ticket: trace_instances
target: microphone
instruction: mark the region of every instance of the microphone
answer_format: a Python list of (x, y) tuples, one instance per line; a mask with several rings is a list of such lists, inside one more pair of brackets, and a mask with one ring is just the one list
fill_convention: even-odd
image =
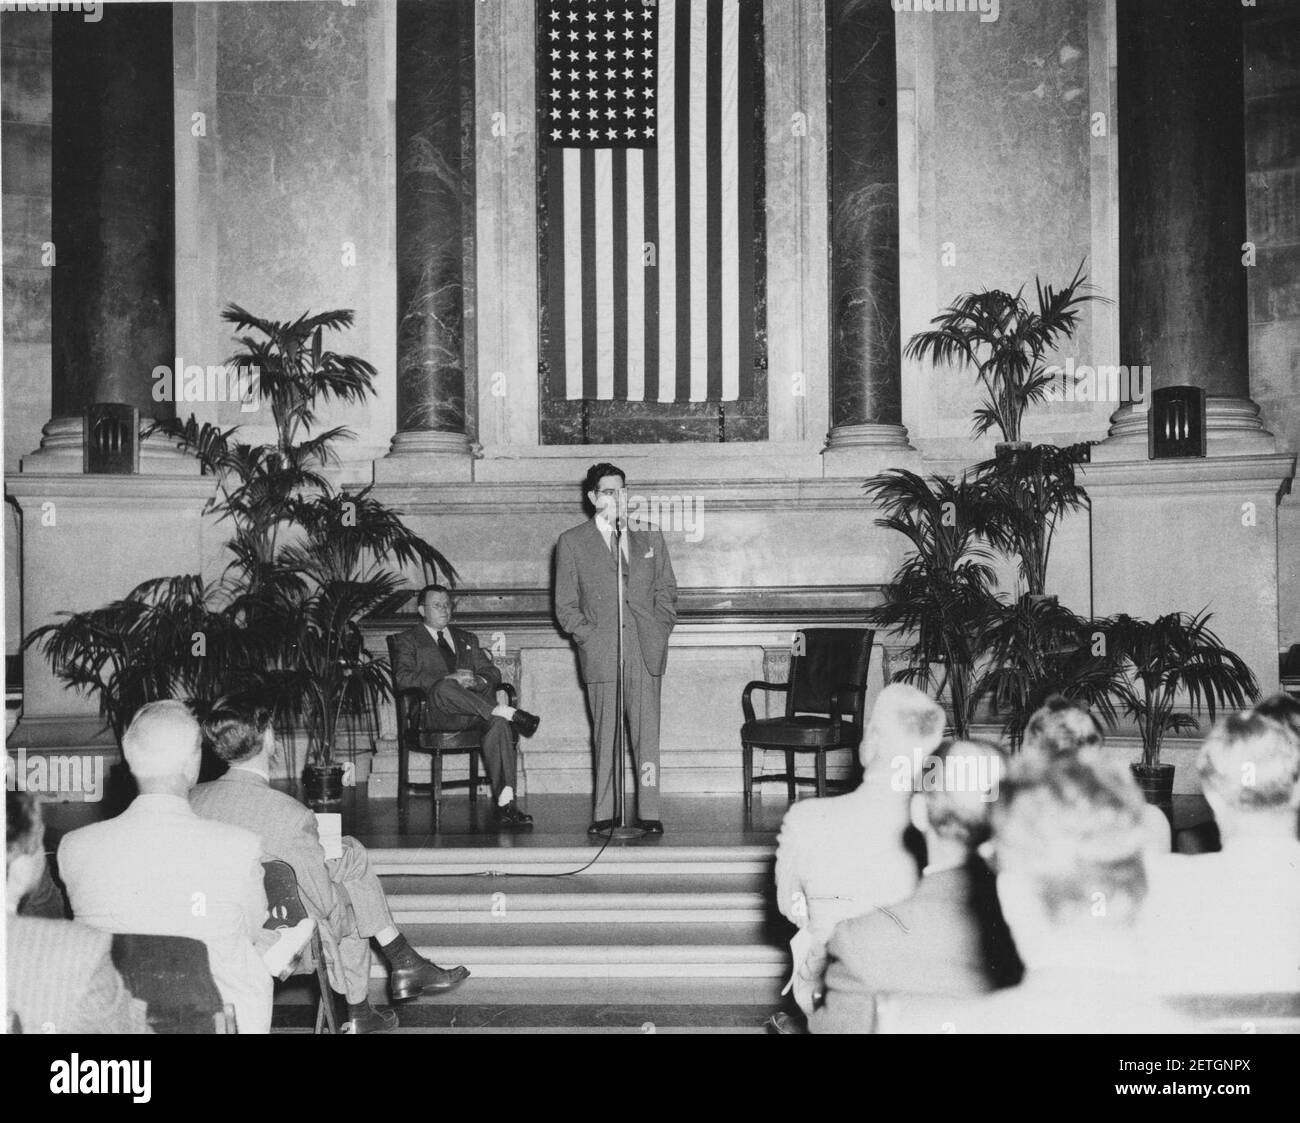
[(616, 514), (614, 526), (614, 531), (616, 535), (621, 535), (623, 531), (627, 528), (627, 498), (625, 490), (620, 490), (616, 500)]

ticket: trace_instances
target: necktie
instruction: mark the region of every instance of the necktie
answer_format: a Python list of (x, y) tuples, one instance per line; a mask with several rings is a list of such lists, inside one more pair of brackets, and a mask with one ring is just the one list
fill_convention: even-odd
[(447, 640), (444, 632), (440, 630), (437, 637), (437, 641), (450, 669), (454, 670), (457, 664), (456, 655), (454, 650)]

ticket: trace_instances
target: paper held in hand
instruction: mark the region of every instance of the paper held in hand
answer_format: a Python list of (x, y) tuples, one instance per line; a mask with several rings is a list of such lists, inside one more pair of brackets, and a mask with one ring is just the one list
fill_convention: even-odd
[(326, 813), (317, 812), (316, 816), (320, 840), (327, 860), (336, 859), (342, 857), (342, 815), (336, 812)]

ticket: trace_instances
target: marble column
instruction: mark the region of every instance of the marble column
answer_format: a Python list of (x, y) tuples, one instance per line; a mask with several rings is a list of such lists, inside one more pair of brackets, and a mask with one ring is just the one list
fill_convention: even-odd
[[(1194, 385), (1207, 392), (1207, 437), (1211, 451), (1271, 451), (1273, 444), (1250, 397), (1246, 273), (1242, 258), (1245, 234), (1244, 108), (1242, 8), (1234, 4), (1200, 6), (1193, 19), (1177, 0), (1134, 0), (1117, 5), (1117, 93), (1119, 165), (1119, 315), (1121, 364), (1150, 366), (1152, 386)], [(1125, 406), (1113, 418), (1109, 444), (1146, 445), (1146, 411)]]
[[(138, 407), (142, 419), (174, 417), (174, 404), (153, 399), (154, 367), (174, 364), (174, 245), (172, 9), (170, 4), (115, 6), (111, 18), (93, 23), (57, 16), (53, 20), (52, 87), (52, 238), (57, 256), (52, 275), (52, 420), (45, 426), (41, 449), (24, 460), (24, 472), (81, 472), (82, 410), (95, 402), (114, 402)], [(189, 474), (195, 469), (162, 442), (150, 441), (142, 449), (141, 471)]]
[(1242, 38), (1241, 5), (1198, 5), (1193, 15), (1178, 0), (1126, 0), (1117, 6), (1117, 89), (1119, 162), (1120, 364), (1150, 366), (1151, 386), (1195, 385), (1207, 390), (1206, 457), (1149, 461), (1146, 409), (1125, 404), (1113, 417), (1109, 437), (1094, 448), (1082, 480), (1090, 496), (1093, 611), (1100, 617), (1122, 612), (1148, 618), (1167, 612), (1210, 610), (1214, 630), (1252, 669), (1265, 695), (1278, 688), (1278, 501), (1291, 485), (1296, 459), (1278, 451), (1249, 396), (1246, 284), (1242, 258), (1245, 227)]
[(857, 0), (827, 0), (827, 74), (829, 113), (830, 272), (831, 360), (830, 430), (826, 458), (828, 475), (859, 470), (865, 453), (910, 449), (901, 415), (901, 365), (899, 287), (898, 117), (894, 12), (889, 5)]
[(473, 281), (473, 201), (474, 167), (472, 120), (474, 73), (472, 0), (429, 3), (418, 0), (398, 0), (396, 98), (397, 165), (397, 430), (388, 459), (378, 468), (383, 479), (399, 479), (411, 472), (423, 478), (470, 478), (471, 432), (476, 388), (472, 383), (472, 294), (466, 291)]

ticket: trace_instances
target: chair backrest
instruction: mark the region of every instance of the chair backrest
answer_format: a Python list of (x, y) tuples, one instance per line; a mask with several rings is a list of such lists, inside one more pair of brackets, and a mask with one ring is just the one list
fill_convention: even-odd
[(224, 1013), (223, 999), (212, 977), (206, 945), (202, 941), (188, 937), (130, 933), (117, 933), (112, 937), (112, 959), (132, 996), (147, 1003), (150, 1026), (158, 1033), (207, 1034), (219, 1032), (215, 1020)]
[(791, 717), (798, 713), (830, 715), (830, 694), (838, 685), (847, 684), (856, 688), (855, 692), (847, 696), (840, 691), (840, 716), (853, 716), (860, 727), (862, 722), (869, 665), (874, 632), (868, 629), (807, 628), (798, 632), (792, 652), (786, 716)]
[(286, 862), (274, 859), (262, 862), (264, 873), (264, 884), (268, 905), (268, 916), (262, 927), (272, 930), (295, 926), (309, 915), (302, 902), (294, 869)]

